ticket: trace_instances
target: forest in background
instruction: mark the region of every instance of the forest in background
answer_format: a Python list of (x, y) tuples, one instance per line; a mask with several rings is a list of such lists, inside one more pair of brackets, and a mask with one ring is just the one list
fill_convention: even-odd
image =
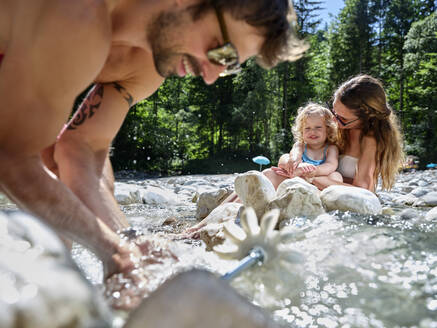
[(169, 78), (152, 97), (139, 103), (131, 109), (112, 146), (111, 158), (115, 171), (134, 170), (161, 175), (241, 172), (259, 167), (250, 160), (253, 156), (264, 155), (276, 164), (280, 154), (289, 151), (293, 141), (291, 129), (298, 108), (309, 101), (323, 104), (330, 100), (334, 91), (342, 82), (359, 73), (369, 74), (382, 80), (388, 94), (390, 104), (399, 118), (404, 137), (404, 147), (406, 154), (419, 156), (421, 168), (431, 162), (437, 163), (437, 30), (436, 1), (416, 0), (345, 0), (343, 9), (328, 25), (321, 22), (316, 10), (329, 5), (329, 1), (308, 1), (294, 0), (294, 6), (298, 16), (299, 34), (312, 45), (306, 55), (297, 62), (281, 64), (269, 71), (260, 68), (253, 59), (247, 61), (239, 75), (222, 78), (209, 87), (199, 77)]

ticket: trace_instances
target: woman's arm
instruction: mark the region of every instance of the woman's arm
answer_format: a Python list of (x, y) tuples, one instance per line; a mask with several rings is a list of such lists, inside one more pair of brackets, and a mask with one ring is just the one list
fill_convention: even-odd
[(377, 146), (375, 138), (366, 135), (363, 139), (361, 146), (361, 155), (358, 162), (358, 168), (355, 176), (353, 181), (353, 185), (359, 187), (367, 189), (373, 192), (375, 188), (375, 184), (374, 175), (376, 167), (376, 156)]
[(359, 159), (357, 172), (352, 182), (352, 184), (339, 182), (331, 179), (326, 176), (321, 176), (315, 177), (312, 183), (321, 190), (331, 185), (339, 185), (360, 187), (368, 190), (373, 192), (375, 187), (375, 182), (373, 177), (376, 166), (376, 140), (372, 137), (364, 137), (361, 148), (361, 155)]

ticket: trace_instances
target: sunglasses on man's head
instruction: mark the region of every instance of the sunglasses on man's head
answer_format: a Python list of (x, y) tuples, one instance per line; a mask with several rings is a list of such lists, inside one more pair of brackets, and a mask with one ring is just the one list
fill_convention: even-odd
[(215, 7), (215, 10), (219, 23), (222, 35), (224, 41), (224, 45), (218, 47), (210, 50), (206, 53), (208, 58), (212, 63), (217, 65), (226, 66), (225, 70), (220, 74), (221, 77), (226, 76), (238, 73), (242, 70), (239, 61), (239, 56), (237, 50), (233, 44), (229, 40), (226, 27), (224, 21), (222, 13)]
[(343, 121), (345, 120), (339, 116), (334, 110), (332, 104), (328, 104), (327, 102), (327, 106), (328, 108), (334, 116), (339, 123), (344, 127), (349, 125), (359, 120), (359, 118), (357, 118), (347, 122)]

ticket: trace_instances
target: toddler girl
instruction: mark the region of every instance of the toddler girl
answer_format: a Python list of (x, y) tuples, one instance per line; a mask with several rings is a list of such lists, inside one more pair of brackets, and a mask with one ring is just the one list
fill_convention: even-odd
[(313, 177), (318, 176), (327, 176), (336, 181), (342, 182), (342, 176), (336, 171), (338, 164), (338, 147), (336, 146), (337, 140), (337, 126), (333, 114), (326, 108), (314, 103), (310, 103), (304, 107), (299, 108), (295, 124), (292, 128), (293, 135), (295, 139), (295, 145), (303, 145), (303, 153), (300, 160), (291, 160), (291, 153), (282, 155), (279, 161), (278, 166), (271, 169), (277, 174), (283, 177), (279, 183), (288, 178), (299, 176), (304, 178), (311, 182)]

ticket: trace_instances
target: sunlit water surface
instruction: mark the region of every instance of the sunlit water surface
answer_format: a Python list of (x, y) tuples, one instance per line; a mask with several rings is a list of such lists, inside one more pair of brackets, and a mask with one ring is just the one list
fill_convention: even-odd
[[(298, 226), (302, 233), (298, 240), (285, 246), (303, 254), (306, 259), (301, 265), (277, 262), (270, 265), (253, 268), (233, 280), (231, 285), (254, 303), (270, 311), (277, 322), (286, 327), (437, 327), (437, 223), (425, 222), (422, 215), (410, 220), (402, 220), (399, 215), (385, 216), (368, 216), (339, 212), (333, 212), (315, 219), (297, 218), (290, 220), (287, 224)], [(221, 260), (213, 252), (207, 252), (201, 242), (190, 240), (171, 242), (165, 237), (167, 233), (179, 232), (195, 223), (195, 203), (176, 208), (152, 207), (144, 205), (126, 206), (122, 209), (128, 216), (132, 225), (144, 231), (153, 238), (169, 247), (179, 258), (179, 262), (168, 261), (148, 267), (150, 274), (150, 292), (156, 288), (172, 274), (194, 267), (203, 268), (221, 275), (234, 267), (238, 262)], [(93, 284), (100, 285), (102, 280), (102, 270), (100, 264), (93, 255), (79, 246), (73, 248), (73, 256)], [(176, 218), (171, 225), (163, 222), (170, 218)], [(397, 214), (403, 208), (396, 208)]]

